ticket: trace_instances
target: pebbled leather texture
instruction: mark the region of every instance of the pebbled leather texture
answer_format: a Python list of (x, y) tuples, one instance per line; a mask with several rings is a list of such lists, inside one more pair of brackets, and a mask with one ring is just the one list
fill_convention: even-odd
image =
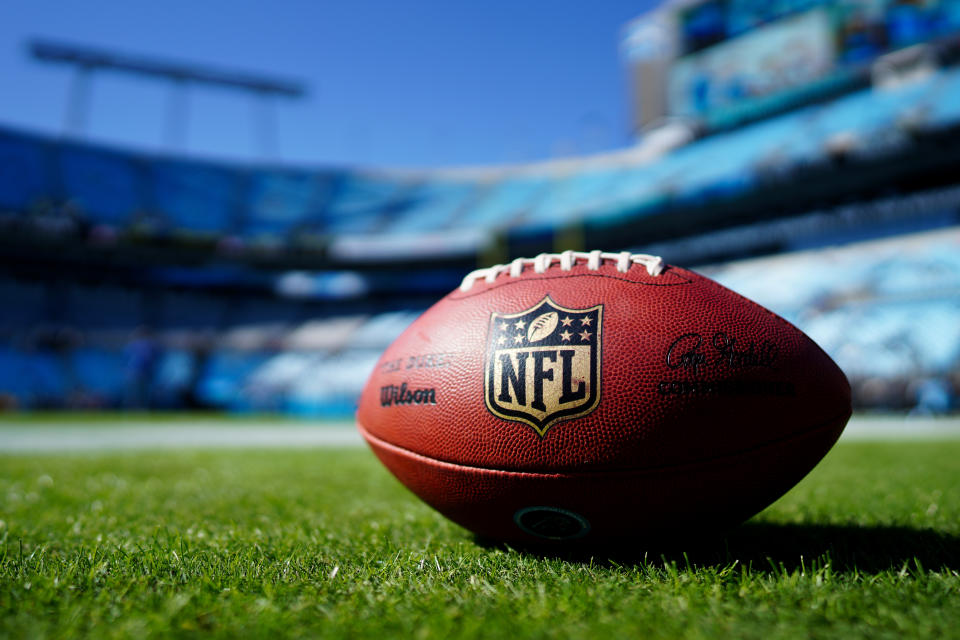
[[(717, 519), (722, 512), (741, 520), (767, 505), (801, 479), (832, 446), (850, 415), (850, 388), (843, 373), (811, 339), (774, 313), (694, 272), (671, 266), (655, 277), (636, 265), (623, 274), (607, 261), (597, 271), (579, 263), (567, 272), (555, 264), (540, 275), (528, 268), (518, 278), (503, 274), (492, 283), (479, 280), (467, 291), (454, 291), (427, 311), (385, 351), (362, 393), (357, 418), (364, 436), (391, 471), (424, 500), (470, 529), (500, 538), (530, 539), (506, 515), (520, 502), (537, 501), (578, 511), (611, 501), (597, 491), (648, 496), (638, 502), (622, 501), (606, 509), (645, 509), (643, 528), (634, 518), (604, 517), (593, 507), (591, 537), (627, 535), (627, 530), (664, 528), (666, 524)], [(545, 412), (532, 409), (538, 393), (544, 398)], [(679, 518), (676, 512), (693, 508), (694, 518)], [(536, 359), (535, 350), (551, 352)], [(596, 477), (617, 478), (613, 484)]]

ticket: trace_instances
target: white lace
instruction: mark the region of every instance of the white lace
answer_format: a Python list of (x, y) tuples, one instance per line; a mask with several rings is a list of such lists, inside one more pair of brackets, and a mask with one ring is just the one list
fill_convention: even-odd
[(543, 253), (533, 258), (518, 258), (506, 265), (498, 265), (473, 271), (464, 278), (460, 286), (460, 291), (468, 291), (476, 281), (482, 279), (488, 283), (493, 283), (498, 276), (508, 273), (510, 277), (519, 277), (526, 266), (532, 265), (535, 273), (545, 273), (555, 261), (559, 262), (561, 270), (569, 272), (578, 261), (586, 261), (588, 270), (598, 270), (603, 261), (616, 261), (617, 272), (625, 273), (635, 264), (643, 265), (650, 276), (658, 276), (663, 271), (665, 264), (661, 257), (644, 254), (633, 254), (629, 252), (607, 253), (596, 250), (589, 252), (576, 252), (569, 250), (558, 254)]

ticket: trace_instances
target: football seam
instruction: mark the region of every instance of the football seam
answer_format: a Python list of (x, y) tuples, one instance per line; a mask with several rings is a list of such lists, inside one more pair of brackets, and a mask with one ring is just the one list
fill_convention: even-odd
[(654, 474), (666, 472), (675, 472), (738, 457), (780, 444), (808, 436), (832, 426), (845, 417), (844, 423), (837, 436), (838, 439), (851, 415), (851, 411), (845, 411), (808, 429), (801, 431), (751, 447), (712, 457), (702, 458), (695, 461), (679, 464), (649, 467), (623, 468), (584, 471), (580, 472), (562, 471), (528, 471), (492, 468), (476, 465), (446, 461), (421, 454), (379, 438), (371, 433), (357, 419), (357, 427), (363, 437), (369, 442), (408, 456), (453, 469), (467, 469), (498, 474), (507, 474), (519, 476), (550, 477), (563, 477), (570, 478), (611, 474)]
[(460, 300), (484, 294), (496, 289), (525, 282), (564, 279), (574, 277), (583, 277), (611, 279), (635, 285), (656, 287), (661, 288), (686, 285), (692, 283), (693, 279), (686, 279), (678, 273), (673, 275), (682, 281), (661, 284), (649, 282), (643, 282), (615, 276), (595, 273), (569, 274), (541, 277), (531, 277), (525, 280), (523, 276), (499, 283), (490, 285), (484, 290), (458, 295), (459, 291), (455, 291), (448, 297), (453, 300)]

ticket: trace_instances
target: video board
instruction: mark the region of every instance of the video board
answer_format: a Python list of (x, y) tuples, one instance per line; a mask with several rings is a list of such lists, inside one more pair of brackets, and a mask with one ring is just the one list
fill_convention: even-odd
[(960, 0), (708, 0), (677, 11), (677, 57), (670, 70), (667, 91), (670, 114), (684, 116), (704, 116), (754, 100), (851, 75), (851, 71), (868, 64), (878, 56), (908, 46), (960, 32)]
[(782, 20), (763, 28), (684, 57), (674, 63), (668, 82), (668, 101), (673, 115), (698, 116), (748, 100), (814, 81), (834, 68), (836, 57), (835, 45), (829, 13), (821, 9)]
[(779, 18), (821, 5), (828, 4), (829, 0), (709, 0), (680, 10), (678, 17), (679, 32), (682, 52), (691, 53), (731, 38)]
[(958, 28), (960, 24), (960, 1), (956, 0), (707, 0), (679, 10), (677, 17), (680, 55), (693, 53), (735, 37), (782, 18), (820, 7), (830, 8), (840, 32), (840, 38), (848, 41), (854, 55), (873, 53), (917, 43)]
[(837, 4), (834, 10), (841, 63), (855, 63), (868, 61), (884, 53), (929, 40), (960, 30), (960, 0), (847, 0)]

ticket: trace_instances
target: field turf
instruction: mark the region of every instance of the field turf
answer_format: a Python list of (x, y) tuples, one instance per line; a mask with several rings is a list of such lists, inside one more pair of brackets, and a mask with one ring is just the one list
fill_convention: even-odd
[(721, 540), (680, 549), (634, 548), (590, 555), (549, 556), (481, 543), (430, 510), (396, 483), (366, 449), (172, 451), (0, 457), (0, 637), (222, 637), (583, 638), (960, 637), (960, 441), (947, 442), (841, 443), (814, 472), (782, 500)]

